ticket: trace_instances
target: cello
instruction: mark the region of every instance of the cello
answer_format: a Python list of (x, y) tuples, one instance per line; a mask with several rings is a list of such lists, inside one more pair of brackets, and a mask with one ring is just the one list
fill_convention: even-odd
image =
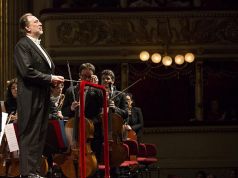
[(137, 135), (135, 131), (131, 128), (131, 126), (126, 123), (123, 125), (123, 140), (133, 140), (137, 141)]
[[(80, 154), (79, 156), (80, 150), (78, 142), (72, 143), (74, 142), (73, 135), (73, 130), (75, 130), (78, 134), (78, 130), (77, 128), (78, 122), (75, 118), (71, 118), (66, 122), (65, 127), (66, 136), (69, 143), (68, 152), (54, 157), (54, 160), (60, 167), (65, 176), (71, 178), (77, 178), (79, 173), (77, 167), (79, 164)], [(97, 168), (97, 161), (96, 157), (91, 148), (91, 146), (90, 141), (93, 139), (94, 135), (94, 127), (93, 122), (89, 119), (84, 118), (84, 120), (86, 127), (85, 139), (86, 141), (86, 152), (85, 152), (87, 168), (86, 169), (86, 177), (91, 176), (96, 172)], [(74, 101), (76, 101), (74, 90), (72, 90), (73, 98)]]
[[(114, 112), (112, 108), (109, 107), (108, 109), (108, 119), (109, 131), (108, 131), (110, 143), (110, 165), (113, 167), (118, 167), (122, 162), (126, 160), (127, 156), (127, 151), (123, 145), (122, 139), (123, 137), (122, 132), (123, 134), (123, 118), (118, 114)], [(110, 85), (108, 93), (109, 94), (108, 97), (109, 106), (110, 106), (110, 102), (111, 102), (113, 98), (112, 96), (113, 90), (111, 85)]]
[[(73, 129), (73, 120), (72, 118), (67, 121), (67, 122), (65, 126), (67, 138), (68, 136), (71, 141), (71, 143), (69, 143), (69, 147), (68, 152), (61, 154), (59, 154), (54, 156), (54, 160), (61, 169), (64, 175), (69, 178), (77, 178), (78, 176), (77, 166), (79, 158), (79, 154), (80, 150), (78, 143), (73, 144), (73, 131), (68, 129)], [(86, 177), (91, 176), (94, 174), (97, 169), (97, 161), (96, 157), (91, 148), (90, 141), (93, 137), (94, 133), (94, 126), (91, 120), (85, 118), (86, 128), (86, 140), (86, 165), (87, 163), (86, 172)]]
[[(77, 143), (73, 143), (73, 138), (74, 118), (69, 118), (65, 125), (65, 129), (67, 141), (68, 141), (68, 148), (66, 152), (61, 154), (58, 154), (54, 155), (53, 159), (56, 164), (60, 167), (64, 175), (69, 178), (77, 178), (78, 176), (76, 169), (77, 165), (77, 161), (79, 158), (79, 147)], [(70, 87), (73, 88), (72, 91), (73, 101), (76, 101), (75, 92), (74, 93), (73, 82), (69, 63), (67, 60), (67, 67), (69, 75), (70, 81)]]

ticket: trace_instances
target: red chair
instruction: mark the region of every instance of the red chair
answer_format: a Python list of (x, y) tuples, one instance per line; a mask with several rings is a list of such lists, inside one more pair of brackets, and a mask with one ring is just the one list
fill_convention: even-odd
[[(127, 144), (123, 144), (123, 146), (127, 152), (127, 158), (124, 162), (120, 164), (119, 169), (120, 178), (129, 178), (134, 176), (135, 174), (136, 167), (138, 166), (138, 162), (135, 160), (130, 160), (130, 149), (128, 145)], [(103, 177), (103, 174), (105, 169), (105, 165), (101, 164), (99, 164), (98, 169), (99, 169), (100, 177)]]
[(154, 170), (156, 170), (159, 178), (159, 168), (157, 164), (158, 163), (157, 152), (157, 148), (155, 144), (145, 143), (140, 143), (139, 146), (138, 160), (139, 164), (141, 164), (145, 166), (146, 177), (152, 178), (151, 177), (151, 172)]
[(120, 178), (126, 177), (125, 178), (129, 177), (133, 177), (136, 173), (137, 175), (137, 170), (138, 164), (137, 160), (132, 158), (131, 155), (131, 151), (130, 147), (126, 144), (124, 142), (123, 146), (126, 147), (128, 153), (127, 158), (127, 160), (126, 160), (121, 164), (119, 168), (120, 170)]
[(143, 175), (146, 170), (145, 168), (146, 168), (143, 164), (139, 163), (143, 160), (147, 158), (143, 157), (142, 158), (139, 154), (139, 146), (137, 141), (135, 140), (127, 140), (123, 142), (128, 145), (129, 149), (130, 160), (134, 160), (134, 161), (138, 162), (137, 172), (137, 176), (138, 175), (141, 177), (143, 177)]

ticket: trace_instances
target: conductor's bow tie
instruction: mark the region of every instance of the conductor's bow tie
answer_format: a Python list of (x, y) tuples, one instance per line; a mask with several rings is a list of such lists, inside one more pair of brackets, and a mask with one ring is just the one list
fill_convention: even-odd
[(41, 39), (35, 39), (34, 42), (39, 45), (40, 45)]

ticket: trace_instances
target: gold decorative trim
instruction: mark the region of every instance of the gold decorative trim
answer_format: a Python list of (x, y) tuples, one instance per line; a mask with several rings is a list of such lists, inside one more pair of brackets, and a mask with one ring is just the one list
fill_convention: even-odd
[(83, 59), (103, 59), (108, 58), (112, 60), (136, 59), (137, 55), (142, 49), (149, 48), (153, 51), (163, 49), (165, 44), (169, 44), (169, 53), (176, 53), (176, 49), (185, 53), (187, 50), (194, 51), (199, 58), (237, 58), (238, 54), (238, 19), (237, 21), (238, 12), (234, 11), (213, 11), (181, 12), (122, 12), (71, 12), (62, 12), (58, 13), (42, 13), (41, 19), (45, 27), (45, 46), (52, 56), (56, 59), (68, 57), (78, 59), (78, 55)]

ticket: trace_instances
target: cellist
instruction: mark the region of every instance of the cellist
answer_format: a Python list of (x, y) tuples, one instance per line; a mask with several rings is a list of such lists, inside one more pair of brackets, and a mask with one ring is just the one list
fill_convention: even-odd
[[(92, 150), (96, 155), (97, 161), (99, 162), (101, 158), (102, 146), (103, 141), (102, 130), (102, 123), (100, 117), (100, 113), (102, 112), (103, 102), (103, 96), (101, 91), (95, 88), (91, 87), (86, 87), (85, 96), (85, 117), (91, 121), (93, 121), (92, 122), (94, 126), (94, 137), (91, 143)], [(79, 83), (78, 85), (69, 87), (66, 91), (65, 93), (65, 97), (64, 102), (62, 108), (62, 113), (64, 117), (74, 118), (73, 125), (74, 132), (73, 135), (73, 145), (77, 144), (78, 136), (78, 131), (79, 114), (78, 112), (80, 104), (79, 99)], [(89, 63), (82, 63), (79, 69), (79, 80), (83, 80), (97, 84), (98, 83), (98, 79), (96, 75), (94, 75), (95, 71), (95, 68), (93, 64)], [(95, 175), (91, 176), (92, 177), (96, 177), (96, 173)]]
[[(113, 113), (115, 113), (117, 114), (125, 121), (128, 116), (128, 107), (125, 95), (125, 93), (118, 90), (116, 88), (114, 84), (115, 82), (115, 75), (113, 71), (108, 69), (106, 69), (101, 72), (101, 84), (105, 87), (108, 92), (109, 98), (109, 109), (111, 109)], [(116, 166), (111, 166), (110, 172), (111, 176), (111, 177), (115, 178), (119, 177), (119, 168)], [(119, 154), (117, 153), (112, 153), (115, 154)], [(123, 156), (122, 154), (121, 156)], [(122, 131), (122, 128), (121, 129)]]
[(143, 116), (141, 108), (135, 106), (135, 102), (134, 101), (131, 93), (126, 93), (126, 98), (128, 105), (128, 117), (126, 121), (128, 132), (134, 133), (136, 134), (135, 136), (131, 135), (132, 138), (130, 139), (135, 139), (135, 138), (132, 137), (136, 137), (136, 139), (139, 142), (143, 141), (142, 140), (143, 130), (144, 121), (143, 123)]

